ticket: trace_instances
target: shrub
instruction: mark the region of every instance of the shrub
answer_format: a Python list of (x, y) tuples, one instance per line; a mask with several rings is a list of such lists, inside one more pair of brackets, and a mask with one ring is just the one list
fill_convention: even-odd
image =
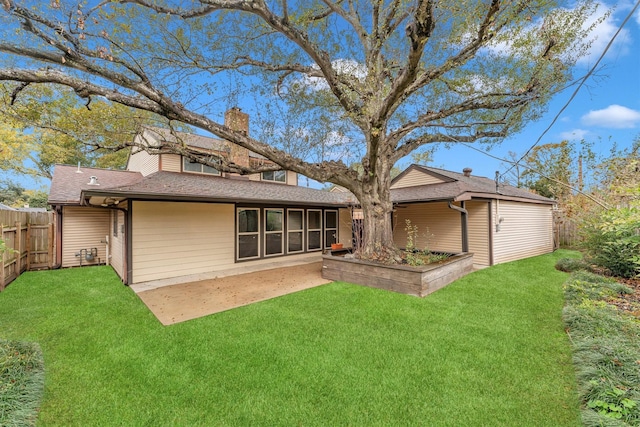
[(603, 211), (597, 216), (586, 222), (583, 232), (585, 239), (584, 245), (590, 260), (597, 265), (604, 267), (614, 275), (628, 278), (640, 275), (640, 201), (630, 203), (628, 207), (609, 209)]
[(583, 404), (582, 419), (585, 426), (640, 426), (640, 346), (640, 324), (633, 317), (620, 312), (612, 305), (607, 303), (607, 299), (620, 294), (633, 292), (629, 288), (612, 280), (584, 271), (579, 271), (571, 275), (564, 286), (566, 305), (562, 315), (572, 343), (580, 396)]
[(589, 264), (585, 260), (581, 259), (571, 258), (562, 258), (557, 261), (555, 268), (560, 271), (567, 272), (572, 272), (582, 270), (589, 270), (590, 268)]

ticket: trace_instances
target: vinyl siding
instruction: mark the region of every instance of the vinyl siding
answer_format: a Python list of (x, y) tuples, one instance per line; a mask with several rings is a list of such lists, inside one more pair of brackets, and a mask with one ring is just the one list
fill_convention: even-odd
[(351, 215), (349, 209), (341, 208), (343, 209), (339, 209), (338, 220), (339, 221), (338, 236), (339, 237), (338, 242), (343, 244), (344, 248), (352, 248), (352, 224)]
[(297, 186), (298, 184), (298, 177), (296, 172), (291, 171), (287, 171), (287, 183), (288, 185)]
[(503, 221), (500, 225), (500, 231), (495, 231), (495, 224), (493, 225), (494, 261), (497, 264), (552, 252), (553, 248), (552, 215), (551, 205), (500, 201), (493, 201), (493, 208), (494, 222), (502, 217)]
[(416, 170), (411, 170), (404, 176), (394, 183), (392, 184), (391, 189), (401, 188), (424, 185), (429, 184), (435, 184), (444, 182), (444, 181), (429, 174)]
[[(151, 155), (143, 150), (131, 154), (129, 158), (127, 166), (127, 170), (132, 171), (140, 172), (144, 177), (159, 170), (159, 155)], [(136, 147), (132, 150), (138, 150)]]
[(182, 172), (182, 159), (180, 155), (174, 154), (161, 154), (161, 167), (163, 171), (174, 172)]
[[(125, 278), (125, 262), (124, 258), (126, 253), (125, 248), (125, 238), (124, 213), (121, 211), (112, 210), (111, 213), (109, 237), (110, 246), (110, 263), (120, 278), (124, 280)], [(113, 228), (114, 224), (113, 217), (117, 215), (117, 236), (114, 236)]]
[(82, 249), (98, 248), (98, 257), (90, 262), (82, 259), (82, 265), (95, 265), (99, 263), (105, 263), (106, 257), (106, 244), (102, 243), (109, 232), (110, 211), (106, 209), (100, 209), (88, 207), (63, 207), (62, 230), (62, 267), (67, 267), (80, 266), (80, 257), (74, 256)]
[(484, 202), (480, 201), (468, 201), (464, 204), (468, 212), (468, 231), (469, 251), (474, 254), (473, 262), (477, 265), (482, 266), (490, 266), (490, 227), (489, 208), (490, 204), (488, 201)]
[(132, 234), (133, 283), (214, 271), (234, 266), (234, 214), (234, 205), (229, 204), (178, 203), (172, 202), (133, 202), (133, 230)]
[(415, 244), (417, 249), (428, 249), (433, 251), (458, 252), (462, 251), (461, 222), (461, 214), (449, 208), (446, 203), (408, 204), (406, 208), (398, 208), (394, 215), (394, 240), (397, 245), (402, 248), (406, 247), (407, 233), (405, 229), (407, 219), (411, 220), (411, 226), (418, 226), (418, 237)]

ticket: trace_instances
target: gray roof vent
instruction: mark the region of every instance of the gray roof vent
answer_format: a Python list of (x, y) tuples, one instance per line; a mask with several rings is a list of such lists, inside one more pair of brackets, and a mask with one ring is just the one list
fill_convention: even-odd
[(465, 177), (469, 177), (471, 176), (472, 168), (467, 167), (463, 169), (463, 173)]
[(88, 185), (101, 185), (98, 182), (98, 178), (95, 176), (91, 176)]

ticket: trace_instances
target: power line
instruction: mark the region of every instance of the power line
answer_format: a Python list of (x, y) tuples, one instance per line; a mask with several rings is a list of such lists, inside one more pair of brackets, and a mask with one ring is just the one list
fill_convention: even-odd
[(553, 126), (562, 114), (574, 99), (587, 80), (595, 71), (601, 61), (604, 57), (623, 28), (633, 15), (640, 4), (640, 0), (635, 4), (615, 33), (612, 37), (595, 63), (589, 70), (585, 76), (583, 76), (578, 86), (574, 91), (569, 99), (555, 116), (547, 128), (542, 133), (531, 147), (508, 169), (502, 174), (502, 176), (506, 174), (522, 161), (540, 142), (544, 136)]

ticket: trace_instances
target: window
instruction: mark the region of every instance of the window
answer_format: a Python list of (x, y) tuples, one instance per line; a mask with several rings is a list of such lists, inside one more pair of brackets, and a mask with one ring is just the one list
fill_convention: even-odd
[(265, 239), (264, 246), (265, 244), (264, 252), (265, 256), (279, 255), (284, 253), (284, 246), (283, 235), (284, 213), (283, 209), (265, 209)]
[(337, 243), (338, 228), (337, 230), (338, 220), (338, 211), (331, 211), (327, 210), (325, 213), (325, 248), (330, 248), (332, 244)]
[(205, 174), (220, 175), (220, 172), (216, 169), (212, 167), (196, 162), (192, 160), (187, 157), (183, 157), (183, 171), (186, 172), (202, 173)]
[(281, 171), (273, 171), (263, 172), (262, 175), (262, 180), (265, 181), (273, 181), (277, 182), (286, 183), (286, 171), (279, 170)]
[(256, 208), (239, 208), (237, 212), (237, 255), (238, 259), (244, 259), (259, 258), (259, 250), (260, 236), (259, 232), (260, 216), (260, 211)]
[(320, 250), (322, 247), (322, 235), (321, 237), (322, 229), (322, 210), (311, 210), (311, 209), (307, 211), (307, 249), (311, 251), (312, 250)]
[(286, 211), (288, 216), (287, 221), (287, 249), (288, 253), (302, 252), (304, 248), (303, 238), (304, 234), (304, 226), (303, 222), (304, 216), (304, 211), (300, 209), (290, 209)]

